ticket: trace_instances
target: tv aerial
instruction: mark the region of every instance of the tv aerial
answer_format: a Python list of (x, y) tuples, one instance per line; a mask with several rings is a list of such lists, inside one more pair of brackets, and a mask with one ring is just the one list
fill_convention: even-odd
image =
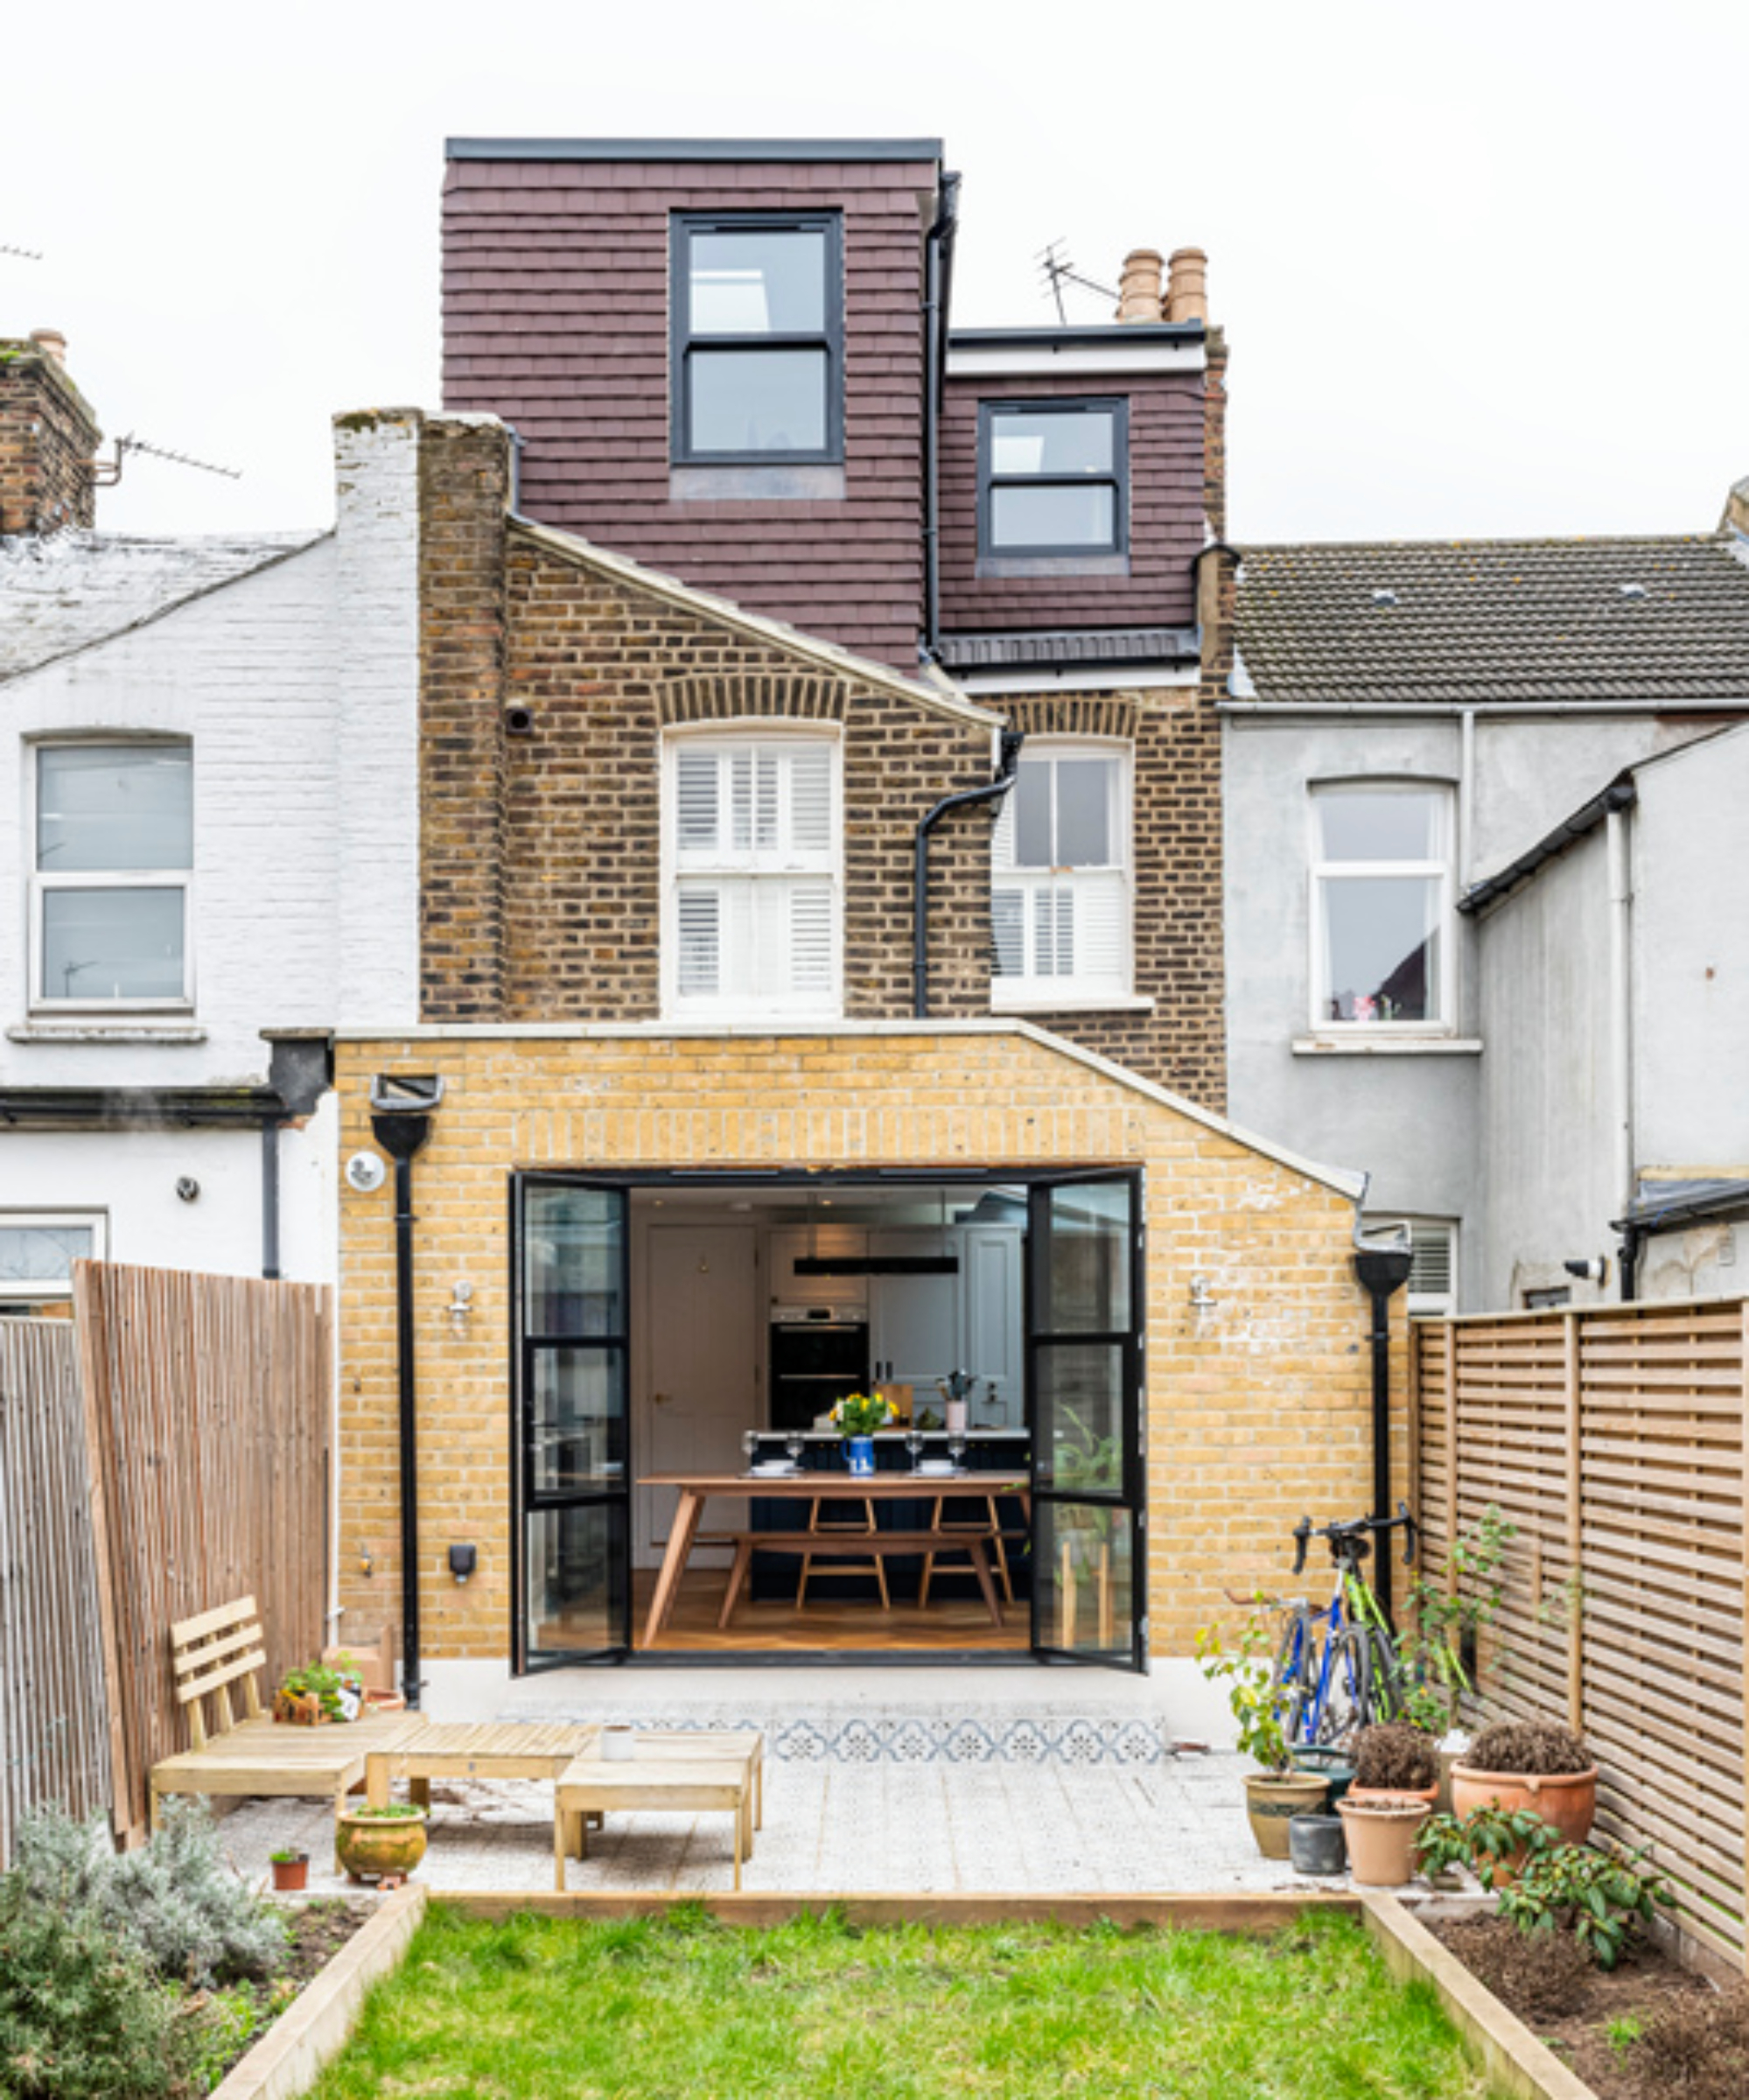
[(230, 479), (242, 479), (242, 471), (214, 464), (139, 439), (130, 434), (115, 440), (115, 456), (111, 460), (95, 462), (93, 470), (94, 485), (103, 488), (119, 484), (127, 456), (136, 453)]
[(1050, 294), (1055, 301), (1060, 325), (1067, 325), (1063, 292), (1064, 284), (1070, 284), (1099, 295), (1116, 304), (1120, 298), (1116, 290), (1088, 278), (1076, 269), (1065, 252), (1066, 243), (1060, 238), (1049, 242), (1038, 256), (1041, 273), (1047, 282)]

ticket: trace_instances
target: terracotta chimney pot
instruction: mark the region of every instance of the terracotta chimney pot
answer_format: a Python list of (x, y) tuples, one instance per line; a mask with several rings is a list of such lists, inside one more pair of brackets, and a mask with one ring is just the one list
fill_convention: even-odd
[(1116, 317), (1120, 323), (1159, 323), (1162, 318), (1161, 282), (1163, 260), (1160, 252), (1144, 248), (1130, 251), (1124, 260), (1120, 278), (1120, 301)]
[(66, 362), (66, 340), (63, 332), (53, 329), (37, 329), (31, 332), (30, 340), (40, 350), (64, 368)]
[(1170, 258), (1165, 315), (1168, 322), (1207, 321), (1208, 316), (1206, 280), (1207, 258), (1205, 251), (1193, 247), (1176, 250)]

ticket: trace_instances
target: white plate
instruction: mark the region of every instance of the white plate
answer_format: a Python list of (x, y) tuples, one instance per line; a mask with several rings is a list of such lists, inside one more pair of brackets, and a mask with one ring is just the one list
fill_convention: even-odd
[(752, 1475), (758, 1477), (789, 1477), (796, 1472), (797, 1468), (787, 1461), (779, 1462), (759, 1462), (750, 1469)]
[(949, 1461), (926, 1460), (920, 1462), (917, 1469), (920, 1474), (933, 1477), (941, 1477), (955, 1475), (961, 1469)]

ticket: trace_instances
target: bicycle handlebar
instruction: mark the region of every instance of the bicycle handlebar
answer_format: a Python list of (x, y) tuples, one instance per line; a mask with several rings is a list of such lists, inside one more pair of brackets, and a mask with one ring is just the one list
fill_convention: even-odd
[(1398, 1515), (1389, 1519), (1370, 1516), (1343, 1522), (1334, 1522), (1324, 1527), (1313, 1527), (1308, 1516), (1303, 1517), (1291, 1532), (1297, 1544), (1293, 1573), (1297, 1576), (1304, 1572), (1310, 1538), (1317, 1536), (1330, 1541), (1334, 1559), (1339, 1539), (1362, 1539), (1368, 1534), (1381, 1535), (1400, 1529), (1405, 1532), (1403, 1560), (1405, 1566), (1414, 1565), (1417, 1526), (1405, 1502), (1398, 1502)]

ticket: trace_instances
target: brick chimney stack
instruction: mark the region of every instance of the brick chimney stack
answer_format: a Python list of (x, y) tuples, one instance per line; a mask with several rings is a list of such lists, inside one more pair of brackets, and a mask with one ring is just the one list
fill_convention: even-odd
[(1132, 251), (1124, 258), (1120, 280), (1120, 298), (1116, 318), (1121, 323), (1159, 323), (1163, 318), (1161, 290), (1163, 259), (1158, 251), (1142, 248)]
[(25, 340), (0, 340), (0, 535), (51, 533), (66, 526), (90, 527), (95, 522), (93, 462), (102, 433), (92, 411), (66, 372), (66, 338), (56, 330), (38, 329)]
[(1208, 314), (1206, 281), (1207, 259), (1205, 251), (1193, 247), (1177, 250), (1170, 257), (1165, 318), (1171, 323), (1198, 321), (1207, 324)]

